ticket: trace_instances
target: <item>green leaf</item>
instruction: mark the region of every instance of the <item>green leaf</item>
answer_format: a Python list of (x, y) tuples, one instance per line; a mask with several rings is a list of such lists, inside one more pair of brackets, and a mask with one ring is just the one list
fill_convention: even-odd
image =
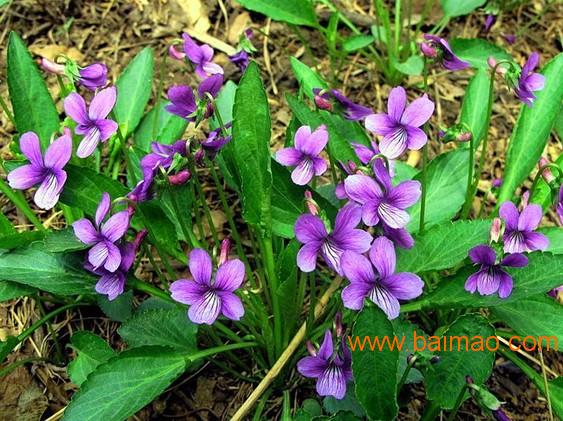
[(6, 340), (4, 341), (0, 341), (0, 363), (4, 362), (5, 359), (20, 342), (17, 337), (13, 336), (7, 336)]
[(17, 232), (12, 224), (6, 216), (2, 213), (1, 215), (0, 213), (0, 236), (4, 236), (12, 234), (16, 234)]
[(151, 94), (154, 69), (154, 63), (153, 52), (150, 47), (146, 47), (129, 63), (116, 82), (117, 94), (117, 100), (113, 112), (120, 127), (120, 131), (125, 138), (134, 131), (140, 121)]
[(306, 65), (294, 57), (290, 57), (290, 61), (293, 72), (301, 88), (307, 97), (313, 100), (314, 96), (313, 89), (315, 88), (328, 89), (328, 85), (326, 83), (316, 72)]
[(271, 201), (272, 175), (270, 165), (270, 150), (271, 124), (267, 97), (260, 77), (258, 65), (253, 62), (247, 68), (236, 91), (233, 115), (232, 142), (235, 159), (242, 184), (243, 217), (250, 224), (260, 227), (265, 236), (271, 231)]
[(98, 295), (97, 300), (98, 304), (104, 313), (110, 320), (115, 321), (123, 322), (131, 317), (133, 306), (133, 291), (129, 290), (121, 294), (111, 301), (104, 295)]
[(80, 391), (73, 396), (69, 405), (65, 411), (64, 421), (72, 421), (124, 420), (135, 413), (149, 403), (166, 389), (185, 370), (185, 361), (183, 357), (173, 352), (170, 348), (162, 347), (142, 347), (123, 352), (98, 367), (91, 373), (83, 384)]
[(539, 228), (539, 232), (543, 233), (549, 240), (549, 245), (546, 251), (548, 251), (554, 254), (563, 254), (563, 230), (559, 227), (547, 227), (543, 228)]
[[(467, 314), (458, 318), (445, 332), (446, 346), (443, 346), (444, 338), (440, 340), (439, 351), (434, 353), (440, 357), (439, 363), (429, 367), (425, 375), (426, 388), (428, 399), (438, 404), (441, 408), (448, 409), (453, 408), (460, 393), (466, 384), (466, 376), (471, 376), (477, 385), (481, 385), (490, 375), (494, 360), (494, 353), (487, 350), (484, 341), (489, 337), (495, 335), (495, 331), (484, 317), (474, 314)], [(483, 341), (482, 347), (484, 351), (480, 351), (476, 337), (480, 337)], [(466, 398), (470, 395), (466, 392)]]
[(29, 245), (44, 238), (44, 233), (39, 231), (24, 231), (24, 232), (5, 235), (0, 237), (0, 250), (9, 250)]
[(561, 75), (563, 71), (563, 53), (560, 53), (549, 62), (541, 72), (545, 77), (545, 86), (543, 90), (535, 92), (536, 98), (531, 108), (523, 104), (509, 143), (506, 160), (506, 167), (498, 200), (501, 203), (511, 199), (515, 190), (527, 177), (537, 163), (544, 149), (557, 116), (563, 99), (563, 79)]
[(341, 415), (338, 413), (346, 412), (350, 412), (359, 417), (363, 417), (358, 419), (365, 419), (365, 412), (359, 403), (355, 395), (355, 392), (353, 388), (349, 387), (344, 398), (340, 400), (337, 399), (332, 396), (328, 396), (323, 399), (323, 406), (326, 412), (333, 415)]
[[(425, 221), (425, 226), (428, 227), (449, 220), (459, 211), (465, 200), (465, 195), (467, 184), (467, 177), (469, 153), (468, 149), (459, 149), (440, 155), (431, 161), (427, 168), (427, 187)], [(419, 227), (420, 211), (420, 200), (409, 209), (411, 219), (406, 228), (412, 232), (418, 231)], [(414, 178), (420, 180), (421, 176), (420, 173)]]
[(133, 348), (149, 345), (155, 345), (168, 346), (180, 351), (187, 352), (191, 352), (197, 350), (197, 333), (198, 327), (188, 319), (186, 309), (179, 307), (175, 307), (171, 309), (151, 309), (136, 313), (119, 328), (119, 333), (128, 345)]
[(276, 293), (279, 297), (281, 308), (282, 317), (284, 321), (284, 331), (288, 336), (294, 329), (302, 309), (302, 303), (299, 302), (298, 281), (299, 273), (295, 264), (300, 245), (295, 239), (288, 244), (278, 256), (276, 262), (276, 271), (278, 278), (281, 282)]
[(479, 7), (483, 6), (486, 2), (486, 0), (466, 0), (462, 1), (458, 0), (441, 0), (440, 2), (445, 15), (449, 18), (468, 14), (472, 12)]
[(487, 243), (491, 222), (486, 220), (477, 220), (475, 221), (466, 221), (446, 222), (434, 227), (423, 233), (414, 236), (415, 244), (410, 250), (397, 248), (397, 272), (409, 272), (418, 273), (433, 270), (440, 270), (453, 267), (466, 258), (469, 249), (481, 243)]
[(376, 38), (372, 35), (357, 34), (359, 35), (353, 35), (348, 38), (343, 42), (342, 47), (345, 52), (349, 53), (357, 51), (370, 45), (374, 42)]
[(451, 42), (451, 47), (453, 51), (460, 59), (469, 63), (474, 68), (479, 69), (488, 70), (489, 66), (487, 61), (489, 57), (493, 57), (497, 62), (507, 60), (512, 62), (512, 56), (502, 48), (483, 39), (474, 38), (476, 39), (455, 38)]
[[(558, 343), (563, 343), (563, 326), (560, 322), (563, 317), (563, 306), (553, 298), (545, 294), (521, 298), (523, 299), (508, 304), (491, 307), (491, 313), (496, 317), (510, 326), (515, 332), (523, 337), (529, 335), (537, 338), (541, 336), (556, 337), (555, 349)], [(541, 315), (541, 317), (530, 317), (536, 314)], [(549, 344), (553, 350), (553, 340)], [(548, 345), (547, 343), (541, 345), (543, 346)]]
[(86, 331), (79, 331), (72, 336), (71, 341), (71, 346), (77, 353), (77, 357), (69, 363), (67, 369), (69, 377), (73, 383), (79, 386), (85, 381), (89, 374), (93, 372), (99, 365), (106, 362), (116, 355), (114, 350), (110, 347), (106, 341), (93, 333)]
[[(479, 69), (471, 79), (466, 90), (463, 101), (461, 110), (460, 123), (466, 124), (472, 134), (475, 146), (478, 146), (487, 129), (486, 125), (487, 115), (487, 106), (490, 90), (490, 81), (489, 72), (485, 69)], [(469, 142), (462, 144), (466, 147), (469, 147)]]
[(44, 240), (44, 245), (47, 252), (55, 253), (84, 250), (90, 247), (84, 244), (75, 236), (74, 231), (71, 227), (69, 227), (59, 231), (52, 231), (47, 234)]
[[(401, 318), (397, 318), (392, 321), (395, 334), (399, 341), (403, 341), (408, 346), (402, 346), (399, 352), (397, 375), (397, 382), (399, 382), (408, 366), (408, 357), (414, 352), (410, 344), (415, 344), (415, 333), (417, 338), (421, 336), (427, 338), (428, 336), (423, 330), (416, 325), (408, 321)], [(423, 379), (422, 373), (416, 368), (412, 367), (407, 375), (405, 383), (408, 384), (421, 382)], [(426, 356), (432, 357), (432, 353), (429, 351), (418, 351), (417, 354), (428, 354)]]
[(96, 172), (88, 168), (72, 165), (68, 165), (64, 168), (67, 173), (67, 180), (63, 191), (60, 197), (61, 202), (71, 207), (76, 207), (82, 209), (87, 214), (91, 216), (95, 214), (96, 209), (104, 192), (108, 192), (112, 200), (125, 195), (127, 191), (122, 184), (117, 181)]
[(30, 131), (35, 132), (40, 139), (44, 151), (50, 142), (51, 136), (59, 130), (59, 115), (45, 83), (35, 63), (19, 35), (14, 32), (10, 32), (8, 43), (7, 64), (8, 62), (7, 80), (17, 131), (21, 134)]
[(514, 280), (514, 287), (511, 295), (505, 299), (499, 299), (498, 295), (482, 296), (477, 293), (471, 294), (463, 289), (468, 276), (476, 271), (476, 267), (469, 267), (461, 271), (451, 278), (443, 280), (436, 290), (423, 299), (423, 307), (470, 308), (489, 307), (509, 304), (537, 294), (546, 293), (552, 289), (561, 285), (563, 277), (563, 255), (552, 255), (548, 253), (537, 252), (528, 255), (529, 262), (527, 266), (522, 268), (506, 268)]
[(134, 145), (141, 150), (145, 152), (150, 152), (150, 146), (151, 142), (156, 141), (163, 144), (171, 144), (182, 137), (188, 124), (187, 120), (170, 113), (165, 110), (165, 106), (170, 103), (162, 100), (157, 105), (153, 107), (143, 118), (134, 133)]
[(0, 280), (0, 302), (4, 302), (7, 301), (32, 294), (36, 291), (34, 288), (14, 282)]
[[(181, 186), (170, 186), (160, 193), (159, 200), (159, 204), (169, 220), (174, 224), (177, 237), (183, 239), (185, 242), (190, 240), (183, 237), (182, 224), (187, 227), (191, 227), (193, 223), (192, 218), (192, 207), (194, 202), (193, 191), (185, 185)], [(178, 202), (178, 208), (182, 210), (178, 215), (174, 209), (174, 200)]]
[(274, 233), (279, 236), (290, 239), (294, 237), (294, 225), (296, 220), (304, 211), (304, 189), (294, 184), (291, 180), (289, 172), (279, 164), (272, 160), (272, 173), (273, 179), (277, 181), (272, 185), (272, 228)]
[[(355, 386), (356, 396), (370, 418), (387, 420), (394, 419), (398, 414), (397, 395), (397, 370), (399, 353), (396, 348), (391, 350), (387, 347), (381, 351), (377, 350), (373, 351), (367, 347), (362, 351), (357, 348), (352, 354), (352, 368), (356, 384)], [(361, 342), (365, 337), (374, 338), (393, 337), (394, 333), (392, 324), (381, 310), (372, 306), (363, 309), (358, 316), (353, 329), (353, 338), (358, 338)]]
[(275, 20), (297, 25), (303, 25), (313, 27), (319, 27), (314, 9), (310, 0), (286, 0), (282, 1), (260, 0), (239, 0), (239, 3), (247, 9), (263, 14)]
[(16, 282), (40, 289), (54, 294), (67, 295), (92, 293), (95, 282), (94, 277), (82, 269), (83, 259), (78, 256), (68, 253), (63, 254), (49, 253), (42, 249), (38, 243), (27, 248), (14, 250), (0, 254), (0, 272), (3, 279)]
[(424, 61), (420, 55), (413, 55), (408, 58), (405, 62), (401, 63), (394, 63), (394, 67), (402, 73), (406, 75), (421, 75), (424, 67)]

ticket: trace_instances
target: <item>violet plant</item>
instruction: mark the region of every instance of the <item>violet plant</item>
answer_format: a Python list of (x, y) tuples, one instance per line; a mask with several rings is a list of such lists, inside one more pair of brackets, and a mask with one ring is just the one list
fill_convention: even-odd
[[(538, 56), (534, 53), (521, 68), (513, 57), (459, 57), (446, 39), (433, 35), (410, 40), (405, 48), (421, 63), (421, 86), (391, 86), (385, 110), (355, 102), (294, 57), (290, 60), (302, 94), (285, 96), (293, 115), (284, 146), (272, 144), (268, 100), (248, 32), (232, 61), (243, 73), (239, 81), (226, 81), (223, 69), (213, 61), (214, 50), (186, 34), (165, 52), (194, 74), (194, 83), (159, 89), (151, 102), (152, 84), (137, 84), (138, 80), (153, 81), (154, 57), (151, 48), (141, 50), (114, 83), (101, 62), (81, 69), (75, 62), (42, 64), (61, 81), (60, 99), (66, 117), (62, 121), (43, 78), (18, 34), (10, 34), (7, 73), (12, 108), (4, 107), (18, 132), (12, 141), (15, 159), (3, 162), (8, 181), (0, 180), (0, 190), (37, 230), (17, 232), (6, 217), (0, 220), (0, 297), (3, 301), (28, 294), (47, 303), (50, 311), (25, 331), (0, 343), (1, 361), (37, 329), (58, 314), (75, 306), (100, 306), (110, 319), (118, 319), (125, 350), (117, 351), (91, 333), (87, 347), (76, 347), (66, 373), (79, 388), (64, 411), (64, 420), (127, 419), (180, 379), (195, 374), (200, 360), (210, 360), (254, 389), (230, 419), (261, 418), (269, 397), (283, 397), (282, 419), (314, 419), (302, 408), (291, 409), (291, 394), (314, 396), (332, 404), (332, 414), (354, 419), (400, 419), (400, 395), (410, 396), (409, 384), (423, 381), (427, 400), (423, 419), (432, 420), (445, 411), (452, 420), (467, 397), (498, 419), (506, 418), (500, 403), (482, 386), (491, 374), (496, 353), (520, 367), (550, 400), (550, 408), (563, 417), (558, 381), (541, 375), (497, 339), (510, 335), (563, 337), (558, 325), (538, 333), (541, 314), (550, 313), (557, 321), (562, 309), (553, 297), (563, 282), (562, 228), (544, 226), (546, 211), (563, 220), (562, 159), (548, 163), (542, 156), (563, 97), (562, 54), (552, 59), (537, 73)], [(505, 87), (515, 93), (514, 102), (522, 102), (506, 154), (503, 178), (484, 195), (478, 187), (487, 166), (488, 138), (496, 92)], [(449, 128), (437, 127), (428, 75), (437, 67), (471, 76), (459, 120)], [(439, 339), (444, 335), (495, 339), (496, 349), (449, 350), (440, 348), (360, 350), (355, 341), (370, 337)], [(38, 208), (62, 212), (63, 229), (46, 228), (21, 191), (35, 188), (34, 201)], [(374, 2), (385, 26), (391, 26), (381, 1)], [(447, 141), (456, 144), (449, 152), (429, 156)], [(406, 161), (422, 151), (422, 162), (415, 168)], [(390, 62), (404, 55), (388, 46)], [(215, 204), (225, 218), (224, 226), (217, 224)], [(148, 260), (154, 277), (138, 269)], [(89, 351), (105, 356), (92, 362)], [(403, 9), (398, 1), (395, 21)]]

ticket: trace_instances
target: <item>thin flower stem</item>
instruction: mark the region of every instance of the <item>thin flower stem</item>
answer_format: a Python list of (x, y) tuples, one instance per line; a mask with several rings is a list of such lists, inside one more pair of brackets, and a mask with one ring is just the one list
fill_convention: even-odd
[(256, 342), (241, 342), (243, 343), (229, 344), (207, 349), (201, 351), (196, 353), (192, 354), (186, 356), (186, 360), (193, 362), (205, 358), (210, 357), (219, 353), (226, 352), (238, 349), (257, 347), (259, 344)]
[[(425, 219), (426, 199), (427, 191), (427, 172), (428, 150), (428, 145), (429, 139), (423, 147), (422, 156), (422, 163), (421, 186), (421, 204), (420, 209), (419, 232), (421, 233), (424, 231)], [(424, 69), (423, 74), (424, 92), (427, 93), (428, 91), (428, 62), (425, 57), (424, 62)]]
[(192, 248), (202, 248), (199, 242), (195, 236), (191, 227), (187, 227), (185, 223), (184, 224), (184, 219), (180, 217), (180, 209), (176, 195), (173, 191), (169, 191), (174, 212), (176, 215), (183, 234), (186, 240)]
[(462, 219), (466, 218), (471, 208), (472, 196), (473, 196), (472, 192), (473, 176), (474, 169), (475, 147), (473, 136), (470, 139), (470, 154), (468, 164), (468, 172), (465, 202), (462, 211)]
[(329, 159), (331, 174), (333, 184), (336, 185), (338, 182), (338, 178), (335, 164), (334, 159), (331, 152), (330, 153), (330, 148), (327, 149)]
[(0, 370), (0, 378), (1, 378), (7, 375), (17, 368), (21, 366), (29, 363), (33, 363), (43, 361), (49, 361), (49, 360), (45, 358), (33, 357), (21, 360), (16, 361)]
[(197, 173), (196, 167), (192, 161), (190, 161), (190, 170), (192, 173), (192, 179), (194, 180), (201, 207), (204, 209), (204, 213), (206, 218), (214, 241), (217, 247), (220, 242), (219, 240), (216, 228), (214, 224), (210, 209), (205, 198), (205, 194), (201, 183)]
[(551, 399), (549, 385), (546, 372), (546, 367), (543, 356), (543, 352), (541, 346), (538, 349), (538, 353), (539, 359), (541, 363), (541, 368), (543, 381), (548, 408), (550, 421), (554, 421)]
[(7, 183), (0, 177), (0, 190), (26, 217), (38, 230), (43, 232), (47, 232), (47, 229), (43, 226), (41, 222), (34, 213), (21, 192), (17, 192), (11, 189)]
[(282, 341), (282, 326), (283, 320), (280, 303), (280, 296), (278, 295), (279, 283), (275, 268), (275, 257), (274, 255), (272, 241), (270, 237), (262, 238), (262, 255), (264, 262), (264, 264), (268, 278), (268, 284), (270, 292), (273, 310), (274, 337), (275, 355), (277, 356), (281, 353)]
[[(63, 362), (65, 360), (64, 359), (61, 347), (58, 338), (57, 333), (53, 328), (51, 324), (47, 324), (47, 328), (53, 339), (55, 346), (56, 358), (55, 362), (59, 364)], [(36, 302), (38, 306), (41, 311), (42, 315), (46, 314), (45, 308), (40, 300), (36, 300)]]
[[(200, 215), (197, 208), (196, 210), (194, 207), (194, 214), (199, 235), (200, 238), (203, 242), (204, 247), (208, 250), (208, 245), (204, 238), (206, 238), (201, 219)], [(190, 183), (191, 193), (192, 193), (192, 197), (196, 198), (197, 197), (193, 183)]]
[(143, 249), (145, 250), (145, 256), (146, 254), (159, 279), (166, 280), (164, 281), (169, 282), (169, 278), (165, 276), (156, 263), (150, 249), (147, 245), (143, 245)]
[(406, 381), (410, 372), (410, 371), (416, 362), (417, 358), (416, 355), (413, 355), (407, 365), (399, 382), (396, 389), (398, 394), (400, 392)]
[(154, 297), (156, 297), (168, 302), (175, 303), (175, 302), (170, 296), (167, 292), (139, 279), (131, 277), (127, 280), (127, 284), (132, 288), (139, 291), (144, 292)]
[(160, 116), (160, 102), (164, 86), (164, 82), (166, 66), (166, 62), (168, 57), (167, 51), (164, 52), (164, 57), (161, 63), (159, 71), (159, 81), (157, 89), (156, 99), (155, 104), (155, 114), (153, 119), (152, 136), (153, 139), (157, 139), (158, 129), (158, 123)]
[(17, 339), (20, 344), (22, 342), (30, 336), (39, 328), (44, 324), (54, 317), (63, 312), (67, 310), (78, 306), (87, 305), (88, 303), (75, 302), (60, 307), (42, 317), (42, 318), (34, 323), (28, 328), (17, 336)]
[(14, 117), (14, 115), (12, 114), (3, 98), (0, 95), (0, 106), (14, 127), (17, 127), (16, 124)]
[(556, 164), (552, 163), (548, 163), (540, 168), (534, 179), (532, 186), (530, 190), (530, 200), (533, 198), (537, 185), (542, 177), (543, 174), (545, 170), (550, 169), (555, 169), (559, 174), (559, 176), (563, 176), (563, 170)]
[(453, 421), (455, 418), (460, 407), (463, 402), (467, 389), (467, 384), (465, 384), (459, 394), (456, 401), (454, 406), (447, 419), (447, 421)]

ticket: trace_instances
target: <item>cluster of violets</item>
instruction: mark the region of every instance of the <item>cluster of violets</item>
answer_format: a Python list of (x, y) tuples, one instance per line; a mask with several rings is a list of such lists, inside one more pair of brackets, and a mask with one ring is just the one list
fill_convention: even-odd
[[(434, 103), (425, 94), (408, 103), (406, 91), (400, 86), (390, 90), (386, 112), (377, 113), (368, 107), (355, 103), (338, 90), (313, 89), (314, 101), (318, 109), (342, 112), (347, 119), (361, 122), (378, 139), (368, 146), (351, 142), (361, 166), (351, 162), (340, 162), (346, 176), (336, 186), (336, 197), (344, 202), (336, 217), (333, 227), (310, 193), (306, 193), (307, 212), (298, 218), (294, 226), (296, 238), (302, 245), (297, 257), (297, 265), (302, 272), (314, 272), (320, 257), (333, 272), (349, 281), (342, 293), (343, 304), (348, 309), (361, 310), (368, 300), (383, 310), (390, 320), (399, 317), (401, 301), (414, 299), (422, 294), (424, 283), (416, 274), (396, 271), (396, 247), (411, 248), (415, 242), (406, 228), (411, 219), (407, 211), (421, 196), (421, 184), (415, 180), (393, 183), (394, 161), (410, 150), (419, 150), (429, 141), (423, 127), (434, 113)], [(169, 145), (152, 142), (150, 153), (141, 159), (142, 180), (123, 198), (115, 201), (128, 203), (127, 209), (113, 212), (110, 196), (104, 192), (92, 221), (84, 218), (72, 224), (76, 237), (89, 247), (85, 268), (100, 276), (95, 290), (112, 300), (124, 291), (127, 275), (134, 263), (136, 253), (147, 232), (143, 229), (130, 241), (125, 240), (136, 204), (152, 198), (156, 179), (162, 173), (169, 184), (185, 184), (191, 177), (186, 161), (190, 156), (199, 164), (206, 158), (211, 159), (232, 139), (228, 133), (231, 123), (227, 122), (196, 145), (182, 139)], [(514, 282), (505, 267), (522, 267), (528, 263), (524, 253), (548, 248), (547, 238), (536, 231), (542, 216), (541, 206), (526, 203), (521, 212), (510, 201), (501, 205), (500, 216), (504, 222), (503, 245), (499, 244), (502, 222), (494, 219), (490, 245), (481, 245), (469, 250), (469, 257), (480, 269), (466, 280), (465, 290), (486, 295), (498, 293), (500, 298), (509, 297)], [(188, 317), (194, 323), (213, 324), (220, 316), (239, 321), (245, 312), (242, 302), (235, 292), (245, 281), (245, 266), (239, 259), (229, 260), (229, 242), (224, 240), (215, 271), (211, 256), (201, 248), (189, 252), (189, 278), (176, 280), (170, 287), (172, 298), (189, 306)], [(89, 104), (78, 92), (71, 92), (64, 100), (64, 113), (74, 121), (74, 132), (80, 139), (76, 152), (77, 158), (87, 158), (118, 131), (118, 124), (109, 117), (116, 102), (118, 92), (114, 86), (107, 86), (107, 67), (99, 62), (83, 68), (70, 61), (63, 64), (42, 60), (41, 66), (49, 72), (67, 76), (73, 83), (93, 92)], [(73, 133), (65, 127), (63, 135), (52, 142), (43, 155), (37, 134), (29, 132), (22, 135), (19, 148), (30, 163), (11, 171), (7, 179), (11, 187), (23, 190), (39, 184), (34, 200), (39, 207), (50, 210), (56, 204), (66, 181), (65, 166), (73, 155)], [(223, 69), (213, 61), (214, 51), (210, 46), (197, 44), (188, 34), (183, 34), (183, 51), (170, 46), (169, 57), (190, 63), (200, 80), (197, 90), (185, 85), (172, 86), (168, 91), (167, 111), (197, 125), (214, 114), (214, 100), (224, 84)], [(309, 355), (298, 362), (298, 371), (305, 376), (317, 379), (317, 392), (322, 396), (344, 397), (348, 381), (352, 379), (350, 351), (345, 344), (340, 315), (336, 320), (336, 342), (328, 329), (319, 350), (308, 342)], [(293, 168), (291, 178), (296, 185), (306, 186), (329, 169), (323, 153), (329, 141), (328, 130), (322, 125), (314, 129), (305, 125), (296, 130), (293, 146), (278, 150), (274, 158), (282, 165)], [(535, 97), (533, 92), (543, 88), (544, 77), (534, 72), (540, 57), (534, 52), (521, 70), (514, 65), (503, 67), (491, 61), (490, 65), (507, 80), (518, 98), (531, 107)], [(452, 71), (466, 69), (470, 64), (456, 57), (445, 39), (426, 34), (420, 48), (426, 59)], [(253, 51), (251, 30), (241, 37), (237, 52), (229, 59), (243, 71), (248, 64)], [(563, 224), (563, 185), (556, 208)]]

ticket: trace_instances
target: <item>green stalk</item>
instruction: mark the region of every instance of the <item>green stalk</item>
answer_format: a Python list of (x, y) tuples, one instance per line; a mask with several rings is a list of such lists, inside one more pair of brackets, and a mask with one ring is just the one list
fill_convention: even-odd
[(395, 0), (395, 14), (394, 18), (395, 20), (394, 25), (395, 23), (394, 44), (395, 58), (398, 62), (399, 53), (401, 28), (402, 24), (401, 19), (401, 0)]
[(550, 169), (554, 169), (558, 172), (559, 176), (563, 176), (563, 171), (557, 164), (553, 163), (548, 163), (540, 168), (534, 179), (530, 192), (530, 200), (532, 199), (536, 188), (545, 170)]
[(475, 153), (474, 148), (475, 148), (473, 136), (471, 136), (470, 141), (470, 153), (468, 165), (468, 173), (466, 191), (466, 196), (464, 206), (462, 212), (462, 216), (468, 214), (471, 207), (472, 195), (472, 188), (474, 165), (474, 155)]
[(209, 207), (206, 200), (202, 185), (199, 179), (194, 163), (190, 159), (190, 170), (192, 173), (192, 179), (194, 180), (200, 204), (203, 209), (206, 218), (214, 241), (217, 247), (220, 244), (218, 236)]
[(179, 223), (183, 234), (186, 239), (189, 243), (192, 248), (201, 248), (199, 242), (195, 236), (191, 227), (187, 227), (184, 222), (184, 219), (180, 217), (180, 208), (175, 194), (171, 190), (170, 193), (171, 201), (174, 212), (177, 217)]
[(462, 389), (459, 394), (456, 401), (454, 406), (447, 419), (447, 421), (451, 421), (455, 420), (455, 417), (462, 403), (466, 393), (467, 389), (467, 383)]
[(43, 226), (41, 222), (34, 213), (21, 192), (17, 192), (11, 189), (7, 183), (0, 177), (0, 190), (26, 217), (38, 230), (43, 232), (47, 232), (47, 229)]
[(186, 360), (192, 363), (200, 359), (206, 358), (220, 353), (234, 350), (239, 349), (255, 347), (259, 345), (257, 342), (242, 342), (244, 343), (239, 343), (220, 346), (203, 350), (199, 352), (186, 356)]
[(398, 394), (399, 393), (404, 385), (412, 368), (416, 362), (417, 358), (414, 354), (410, 359), (400, 380), (398, 383), (396, 390)]
[(35, 332), (39, 328), (44, 324), (59, 314), (69, 309), (82, 305), (86, 305), (86, 303), (71, 303), (58, 308), (50, 313), (47, 314), (33, 324), (23, 332), (18, 335), (17, 338), (18, 342), (21, 343)]
[(279, 356), (282, 351), (282, 325), (283, 319), (281, 314), (280, 299), (279, 295), (277, 294), (279, 286), (277, 275), (275, 269), (275, 260), (272, 242), (270, 237), (267, 237), (262, 240), (263, 246), (263, 256), (264, 264), (268, 277), (273, 310), (273, 315), (275, 350), (276, 357)]
[[(430, 140), (429, 139), (423, 147), (422, 171), (421, 178), (421, 203), (420, 212), (419, 231), (421, 234), (424, 230), (426, 201), (427, 187), (427, 172), (428, 150), (428, 144)], [(425, 57), (424, 62), (424, 71), (423, 75), (424, 91), (426, 94), (428, 91), (428, 63)]]
[(433, 401), (430, 401), (427, 405), (425, 409), (424, 413), (420, 420), (423, 421), (435, 421), (437, 418), (441, 410), (440, 405)]

